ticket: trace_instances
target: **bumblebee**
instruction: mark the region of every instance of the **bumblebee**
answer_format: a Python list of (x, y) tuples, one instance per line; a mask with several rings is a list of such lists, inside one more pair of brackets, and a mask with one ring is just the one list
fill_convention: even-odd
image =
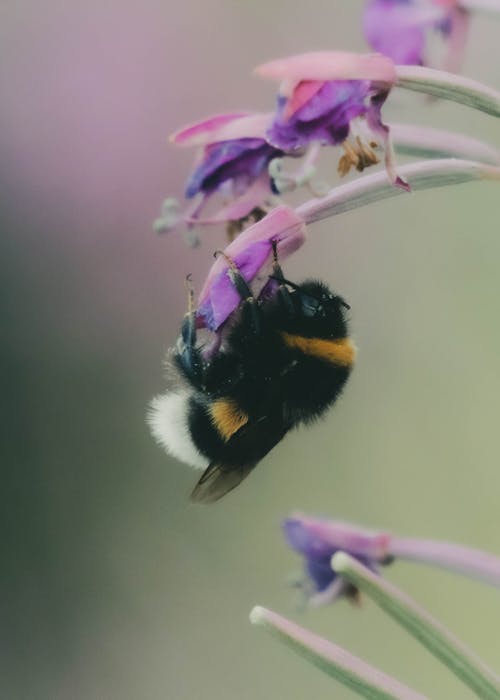
[(191, 288), (189, 310), (184, 319), (176, 348), (171, 353), (178, 387), (153, 400), (148, 420), (154, 437), (170, 453), (182, 461), (204, 470), (191, 495), (192, 502), (213, 503), (236, 487), (290, 430), (300, 424), (309, 424), (321, 416), (338, 398), (350, 374), (355, 357), (355, 346), (348, 336), (346, 311), (350, 307), (323, 282), (309, 279), (298, 285), (284, 278), (274, 247), (274, 265), (268, 284), (272, 292), (255, 298), (247, 282), (231, 259), (227, 258), (229, 276), (241, 298), (241, 303), (223, 328), (218, 348), (210, 352), (197, 340), (196, 317)]

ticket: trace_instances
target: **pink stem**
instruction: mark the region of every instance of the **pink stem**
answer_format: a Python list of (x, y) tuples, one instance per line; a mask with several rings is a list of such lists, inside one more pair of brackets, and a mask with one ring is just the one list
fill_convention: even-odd
[(456, 572), (469, 577), (477, 579), (500, 588), (500, 557), (478, 550), (442, 541), (393, 537), (389, 546), (390, 554), (397, 558), (420, 562)]

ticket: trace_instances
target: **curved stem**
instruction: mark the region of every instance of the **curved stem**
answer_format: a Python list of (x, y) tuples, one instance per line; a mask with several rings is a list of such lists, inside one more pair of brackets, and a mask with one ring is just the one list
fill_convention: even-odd
[(483, 700), (500, 700), (500, 678), (490, 669), (470, 650), (439, 622), (396, 587), (374, 574), (356, 560), (342, 551), (332, 557), (332, 569), (364, 592), (439, 659)]
[(420, 66), (397, 65), (396, 70), (396, 86), (414, 91), (420, 92), (466, 105), (495, 116), (500, 116), (500, 93), (492, 88), (474, 80), (455, 74)]
[(496, 587), (500, 587), (500, 558), (485, 552), (451, 543), (440, 541), (421, 539), (392, 537), (389, 548), (391, 555), (397, 558), (433, 565), (444, 569), (453, 571), (469, 577), (481, 580)]
[(254, 624), (263, 626), (288, 647), (341, 683), (369, 700), (425, 700), (424, 696), (408, 687), (340, 647), (312, 633), (270, 610), (257, 606), (251, 611), (250, 621)]
[[(311, 200), (299, 206), (295, 211), (307, 224), (327, 218), (377, 201), (396, 196), (409, 196), (407, 192), (393, 186), (389, 181), (386, 172), (378, 172), (373, 174), (361, 177), (343, 185), (334, 188), (324, 197)], [(452, 159), (439, 159), (408, 164), (399, 168), (399, 174), (410, 183), (412, 191), (414, 191), (484, 179), (500, 180), (500, 167), (472, 161)]]
[(391, 124), (390, 128), (395, 149), (398, 153), (423, 158), (457, 158), (483, 162), (494, 165), (500, 165), (500, 150), (477, 139), (460, 134), (444, 130), (405, 124)]

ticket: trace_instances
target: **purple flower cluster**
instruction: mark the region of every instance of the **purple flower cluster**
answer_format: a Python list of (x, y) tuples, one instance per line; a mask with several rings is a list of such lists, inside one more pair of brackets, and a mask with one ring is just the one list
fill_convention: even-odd
[[(339, 162), (339, 174), (344, 175), (353, 167), (359, 171), (380, 161), (374, 150), (379, 145), (386, 153), (386, 168), (391, 182), (397, 186), (406, 186), (394, 172), (388, 127), (382, 123), (380, 110), (394, 82), (394, 64), (389, 58), (379, 55), (361, 55), (342, 52), (318, 52), (279, 60), (257, 67), (257, 74), (281, 81), (275, 114), (230, 113), (214, 116), (183, 128), (171, 137), (172, 142), (181, 146), (197, 146), (200, 150), (195, 166), (186, 184), (185, 196), (194, 203), (183, 215), (186, 225), (227, 222), (231, 225), (258, 219), (274, 204), (280, 188), (272, 173), (272, 163), (287, 157), (302, 157), (313, 146), (342, 146), (344, 150)], [(202, 217), (201, 213), (207, 202), (217, 192), (225, 199), (224, 207), (212, 215)], [(288, 179), (297, 185), (306, 178), (300, 174)], [(312, 169), (314, 157), (309, 156), (308, 169)], [(367, 140), (363, 134), (366, 130), (370, 135)]]

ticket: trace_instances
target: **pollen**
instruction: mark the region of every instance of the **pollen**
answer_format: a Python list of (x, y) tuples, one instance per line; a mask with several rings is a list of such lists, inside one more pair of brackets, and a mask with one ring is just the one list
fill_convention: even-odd
[(248, 422), (249, 418), (247, 414), (242, 410), (234, 400), (230, 399), (219, 399), (210, 404), (209, 411), (212, 422), (215, 428), (226, 442), (243, 426)]
[(374, 150), (377, 146), (377, 142), (364, 143), (360, 137), (356, 136), (354, 142), (346, 140), (342, 143), (344, 153), (339, 160), (337, 170), (340, 176), (345, 176), (353, 166), (359, 172), (372, 165), (379, 163), (379, 159)]
[(298, 350), (307, 355), (310, 355), (343, 367), (349, 367), (353, 365), (356, 354), (356, 349), (353, 342), (348, 338), (344, 338), (331, 340), (316, 338), (308, 338), (283, 332), (282, 336), (287, 346)]

